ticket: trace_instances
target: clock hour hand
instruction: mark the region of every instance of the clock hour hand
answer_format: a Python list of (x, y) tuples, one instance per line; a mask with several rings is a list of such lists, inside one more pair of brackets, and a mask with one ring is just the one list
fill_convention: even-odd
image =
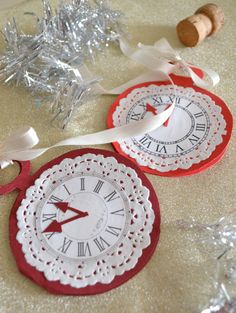
[(80, 213), (76, 215), (61, 222), (59, 222), (55, 220), (43, 231), (43, 233), (50, 232), (62, 232), (62, 225), (66, 224), (78, 219), (88, 216), (88, 212), (84, 212), (80, 211)]
[(77, 209), (70, 207), (68, 202), (54, 202), (51, 204), (54, 204), (58, 209), (64, 213), (66, 213), (67, 209), (68, 210), (72, 211), (78, 214), (82, 214), (85, 213)]
[[(146, 111), (149, 112), (154, 113), (152, 114), (156, 115), (158, 114), (157, 109), (153, 107), (153, 106), (148, 103), (146, 105)], [(167, 127), (169, 123), (169, 119), (170, 119), (169, 117), (163, 125), (165, 127)], [(164, 109), (166, 110), (171, 106), (169, 105)]]

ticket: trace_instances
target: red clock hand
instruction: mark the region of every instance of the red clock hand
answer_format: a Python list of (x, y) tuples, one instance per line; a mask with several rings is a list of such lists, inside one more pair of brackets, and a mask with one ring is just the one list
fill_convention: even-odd
[(73, 208), (68, 206), (68, 203), (60, 202), (56, 202), (58, 203), (52, 203), (54, 204), (63, 212), (65, 213), (68, 210), (70, 210), (78, 214), (74, 216), (61, 222), (59, 222), (55, 220), (43, 231), (43, 233), (48, 232), (62, 232), (62, 225), (63, 225), (83, 217), (88, 216), (88, 212), (84, 212)]
[(86, 216), (88, 216), (88, 214), (87, 212), (83, 212), (83, 214), (81, 214), (75, 215), (75, 216), (65, 220), (61, 222), (57, 222), (55, 219), (43, 232), (43, 233), (50, 232), (62, 232), (62, 225), (66, 224), (75, 220), (82, 218)]
[(70, 207), (68, 202), (54, 202), (56, 203), (51, 203), (53, 204), (60, 210), (64, 213), (68, 210), (72, 211), (78, 214), (81, 214), (85, 213), (77, 209)]
[[(153, 114), (157, 115), (158, 113), (157, 109), (156, 109), (148, 103), (146, 105), (146, 111), (149, 112), (153, 113)], [(169, 123), (169, 119), (170, 119), (169, 117), (163, 125), (165, 127), (167, 127)], [(172, 105), (168, 105), (165, 109), (166, 110)]]
[(153, 106), (148, 103), (146, 105), (146, 111), (149, 112), (154, 113), (152, 114), (157, 115), (157, 111)]

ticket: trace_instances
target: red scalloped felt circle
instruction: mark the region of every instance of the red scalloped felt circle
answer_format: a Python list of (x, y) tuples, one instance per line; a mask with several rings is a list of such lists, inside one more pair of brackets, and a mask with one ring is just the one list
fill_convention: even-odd
[[(226, 122), (226, 135), (223, 136), (223, 142), (217, 146), (215, 150), (208, 159), (202, 161), (197, 164), (193, 164), (189, 169), (179, 169), (166, 172), (161, 172), (157, 170), (152, 169), (147, 166), (140, 166), (133, 157), (132, 158), (123, 152), (118, 142), (113, 142), (113, 145), (116, 151), (130, 160), (140, 167), (141, 170), (147, 173), (158, 175), (158, 176), (173, 177), (187, 176), (199, 173), (213, 166), (220, 161), (223, 157), (226, 151), (231, 137), (233, 126), (233, 118), (231, 113), (224, 101), (217, 96), (210, 92), (194, 85), (193, 84), (190, 78), (181, 76), (171, 75), (174, 82), (177, 86), (187, 87), (191, 87), (196, 91), (205, 94), (211, 98), (217, 105), (221, 107), (224, 118)], [(169, 81), (161, 81), (157, 82), (149, 82), (136, 85), (128, 89), (118, 97), (115, 101), (111, 106), (107, 118), (107, 128), (114, 128), (113, 119), (113, 115), (115, 111), (121, 100), (121, 99), (126, 98), (129, 93), (133, 90), (137, 88), (146, 87), (153, 84), (158, 85), (170, 85)]]
[[(93, 295), (103, 293), (115, 288), (121, 285), (130, 279), (140, 271), (147, 264), (154, 252), (158, 243), (160, 234), (160, 212), (158, 199), (154, 190), (150, 182), (147, 178), (137, 166), (126, 158), (116, 153), (104, 150), (94, 149), (83, 149), (79, 150), (75, 150), (65, 154), (51, 161), (44, 165), (32, 176), (28, 179), (26, 184), (19, 194), (12, 208), (9, 221), (9, 233), (10, 245), (18, 267), (21, 272), (37, 284), (46, 289), (51, 293), (55, 294), (72, 295)], [(59, 163), (66, 158), (74, 158), (89, 153), (99, 155), (98, 154), (108, 157), (113, 157), (120, 163), (122, 163), (136, 171), (137, 175), (141, 180), (143, 185), (149, 189), (150, 193), (149, 200), (152, 204), (152, 207), (155, 214), (155, 219), (151, 235), (151, 242), (149, 246), (143, 250), (143, 254), (138, 260), (136, 266), (132, 269), (119, 276), (116, 276), (110, 284), (104, 284), (98, 283), (92, 286), (88, 286), (83, 288), (75, 288), (67, 285), (63, 285), (58, 281), (49, 281), (45, 278), (44, 274), (28, 264), (23, 253), (21, 244), (17, 241), (16, 237), (19, 230), (17, 223), (16, 213), (22, 201), (25, 197), (26, 191), (44, 171)]]

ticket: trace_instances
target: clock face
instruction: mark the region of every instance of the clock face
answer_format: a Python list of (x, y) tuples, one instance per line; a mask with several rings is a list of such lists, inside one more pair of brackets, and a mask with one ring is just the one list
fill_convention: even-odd
[(230, 138), (232, 130), (232, 115), (222, 100), (211, 94), (199, 88), (193, 86), (189, 87), (189, 81), (182, 77), (174, 79), (178, 82), (182, 82), (183, 86), (173, 86), (166, 83), (147, 83), (136, 86), (130, 89), (118, 98), (111, 108), (108, 117), (108, 127), (116, 127), (144, 119), (153, 115), (157, 115), (166, 110), (175, 101), (175, 107), (171, 116), (162, 126), (151, 132), (146, 134), (114, 143), (115, 148), (122, 154), (125, 155), (134, 161), (145, 171), (159, 175), (168, 176), (188, 175), (202, 170), (213, 164), (224, 153)]
[[(163, 158), (178, 157), (181, 155), (186, 155), (194, 150), (204, 142), (209, 134), (211, 124), (209, 116), (203, 105), (196, 101), (190, 99), (188, 94), (185, 94), (176, 98), (176, 104), (174, 112), (164, 125), (152, 132), (144, 135), (133, 138), (133, 142), (141, 151), (145, 151), (147, 154)], [(168, 90), (166, 90), (157, 97), (148, 95), (144, 97), (131, 107), (126, 118), (128, 124), (133, 120), (140, 120), (146, 117), (166, 110), (173, 101), (173, 97), (169, 96)]]
[(125, 194), (118, 185), (108, 179), (98, 176), (95, 174), (90, 176), (79, 174), (75, 177), (61, 182), (53, 190), (49, 197), (43, 201), (42, 206), (37, 212), (37, 227), (41, 232), (42, 239), (55, 253), (55, 255), (60, 254), (64, 257), (70, 259), (94, 258), (112, 249), (121, 242), (122, 238), (127, 232), (127, 224), (126, 224), (128, 208), (128, 200)]
[(101, 293), (116, 287), (128, 280), (144, 267), (154, 251), (159, 238), (160, 224), (159, 207), (157, 198), (151, 185), (143, 173), (134, 164), (118, 154), (102, 150), (84, 149), (70, 152), (50, 162), (44, 166), (32, 177), (31, 182), (20, 194), (13, 208), (10, 218), (10, 241), (18, 266), (23, 273), (51, 292), (62, 294), (83, 295)]

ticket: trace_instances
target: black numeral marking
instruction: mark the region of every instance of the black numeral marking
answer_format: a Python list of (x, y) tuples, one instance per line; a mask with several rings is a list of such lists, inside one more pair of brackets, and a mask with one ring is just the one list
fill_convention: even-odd
[(72, 195), (71, 194), (66, 185), (64, 183), (63, 186), (68, 194), (68, 195)]
[(138, 121), (140, 119), (141, 115), (141, 113), (135, 113), (133, 112), (130, 119), (133, 120)]
[(42, 218), (42, 222), (45, 222), (49, 220), (55, 220), (56, 218), (56, 214), (52, 214), (47, 213), (43, 214)]
[(205, 115), (201, 112), (197, 113), (194, 114), (195, 118), (198, 118), (203, 116)]
[(98, 181), (98, 182), (93, 191), (96, 193), (99, 193), (104, 183), (103, 181), (99, 180)]
[(106, 241), (100, 236), (99, 238), (94, 239), (94, 242), (98, 248), (100, 252), (104, 251), (106, 249), (106, 245), (108, 247), (110, 247), (110, 244)]
[(162, 98), (160, 97), (154, 97), (152, 98), (153, 100), (154, 105), (163, 103)]
[(85, 191), (85, 178), (83, 177), (81, 178), (80, 179), (80, 191)]
[(177, 145), (176, 146), (176, 153), (179, 153), (179, 151), (182, 152), (183, 150), (183, 148), (181, 146)]
[(191, 143), (193, 145), (201, 138), (193, 134), (191, 138), (189, 138), (189, 140)]
[(176, 100), (176, 104), (180, 104), (180, 102), (182, 98), (178, 97), (176, 97), (175, 102)]
[(62, 202), (62, 199), (55, 196), (53, 194), (49, 199), (48, 203), (53, 202)]
[(105, 202), (109, 202), (117, 199), (121, 197), (118, 195), (117, 196), (117, 192), (115, 190), (108, 195), (103, 198), (107, 201)]
[(190, 101), (188, 105), (185, 107), (188, 108), (192, 103), (193, 105), (193, 101)]
[(120, 216), (124, 216), (124, 207), (123, 209), (117, 210), (110, 213), (111, 214), (117, 215)]
[(54, 232), (50, 233), (45, 233), (45, 237), (49, 240), (51, 239), (51, 237), (56, 233)]
[(163, 146), (158, 144), (156, 150), (156, 152), (163, 153), (161, 152), (167, 153), (166, 147), (164, 144)]
[(201, 123), (197, 123), (196, 126), (196, 131), (205, 131), (206, 129), (206, 124)]
[(68, 250), (72, 243), (72, 240), (68, 239), (65, 237), (64, 236), (64, 240), (62, 246), (57, 250), (60, 251), (65, 254), (66, 254)]
[(146, 145), (148, 149), (149, 148), (151, 144), (152, 141), (148, 139), (148, 138), (144, 136), (144, 137), (139, 140), (139, 142), (143, 144), (145, 147)]
[(111, 226), (107, 226), (106, 230), (105, 231), (117, 237), (119, 236), (120, 232), (122, 229), (117, 227)]
[[(170, 104), (171, 103), (173, 103), (174, 99), (174, 97), (172, 96), (168, 96)], [(176, 101), (177, 103), (177, 99), (176, 97)]]
[(78, 256), (80, 257), (84, 257), (88, 255), (90, 256), (92, 255), (91, 252), (90, 248), (89, 243), (86, 243), (86, 244), (83, 242), (78, 242)]
[(140, 102), (139, 107), (141, 107), (146, 110), (146, 103), (144, 104), (145, 103), (141, 103)]

